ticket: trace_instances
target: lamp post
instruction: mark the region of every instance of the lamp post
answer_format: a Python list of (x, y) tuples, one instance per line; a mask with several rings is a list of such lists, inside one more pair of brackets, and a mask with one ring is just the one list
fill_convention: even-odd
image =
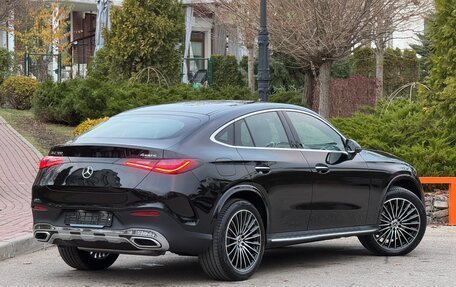
[(260, 29), (258, 40), (259, 50), (259, 55), (258, 78), (258, 88), (259, 96), (260, 100), (265, 102), (268, 101), (270, 90), (270, 80), (269, 57), (269, 35), (267, 25), (267, 0), (261, 0)]

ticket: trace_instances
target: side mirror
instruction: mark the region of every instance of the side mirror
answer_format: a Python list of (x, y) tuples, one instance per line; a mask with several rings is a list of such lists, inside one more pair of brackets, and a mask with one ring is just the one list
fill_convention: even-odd
[(362, 150), (361, 146), (355, 141), (351, 139), (348, 139), (345, 145), (347, 153), (353, 156), (361, 152)]
[(350, 155), (346, 153), (340, 152), (329, 152), (326, 157), (326, 163), (330, 165), (334, 165), (339, 164), (346, 161), (350, 159)]

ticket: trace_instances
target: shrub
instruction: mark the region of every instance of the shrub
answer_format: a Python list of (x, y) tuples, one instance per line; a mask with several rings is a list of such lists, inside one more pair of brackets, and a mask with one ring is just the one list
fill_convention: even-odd
[[(305, 70), (297, 67), (293, 59), (286, 55), (279, 53), (275, 52), (273, 56), (272, 54), (270, 60), (270, 65), (271, 89), (273, 93), (278, 93), (292, 91), (302, 88)], [(248, 68), (248, 57), (244, 56), (241, 60), (239, 64), (246, 82), (247, 82)], [(254, 74), (256, 75), (258, 72), (258, 60), (256, 59), (254, 66)]]
[(13, 61), (11, 53), (5, 48), (0, 48), (0, 84), (4, 83), (3, 82), (8, 76), (10, 74), (13, 63)]
[(353, 61), (353, 55), (350, 55), (343, 58), (336, 60), (333, 64), (331, 68), (331, 75), (333, 78), (340, 79), (345, 79), (350, 77), (352, 73), (354, 59)]
[(2, 102), (16, 109), (22, 110), (31, 109), (31, 99), (34, 93), (38, 86), (38, 82), (31, 78), (23, 76), (14, 76), (7, 79), (2, 83), (1, 88), (1, 94)]
[(39, 88), (33, 98), (33, 109), (36, 116), (40, 119), (45, 121), (75, 125), (88, 118), (100, 118), (117, 114), (126, 110), (148, 105), (154, 105), (184, 101), (205, 100), (253, 100), (257, 97), (250, 93), (247, 88), (227, 86), (217, 90), (212, 88), (195, 90), (190, 86), (180, 84), (166, 88), (157, 85), (125, 82), (118, 82), (100, 81), (93, 78), (84, 80), (80, 79), (66, 81), (62, 83), (45, 82)]
[(362, 47), (355, 50), (353, 54), (353, 75), (363, 76), (369, 78), (375, 78), (375, 51), (371, 48), (366, 47)]
[(222, 88), (226, 86), (245, 86), (242, 75), (240, 71), (239, 66), (235, 57), (233, 56), (212, 55), (211, 59), (213, 67), (213, 86), (216, 88)]
[(83, 80), (72, 80), (59, 83), (48, 81), (41, 84), (35, 93), (32, 100), (33, 112), (37, 118), (43, 121), (58, 123), (63, 123), (71, 125), (77, 124), (83, 119), (76, 111), (76, 100), (74, 97), (74, 91)]
[[(420, 176), (456, 176), (456, 148), (450, 135), (455, 133), (450, 125), (441, 125), (442, 110), (431, 107), (428, 101), (421, 97), (416, 103), (403, 100), (397, 101), (390, 105), (386, 102), (381, 102), (376, 108), (371, 108), (365, 113), (359, 113), (351, 118), (338, 118), (331, 120), (345, 135), (358, 141), (365, 148), (382, 150), (396, 155), (415, 166)], [(447, 117), (444, 122), (455, 123), (456, 117), (453, 113), (452, 119)]]
[(106, 39), (104, 56), (105, 63), (109, 63), (109, 78), (114, 80), (121, 79), (127, 80), (145, 68), (152, 67), (160, 71), (171, 81), (179, 79), (181, 65), (182, 49), (176, 49), (184, 36), (185, 28), (184, 10), (180, 1), (160, 0), (125, 0), (121, 7), (113, 7), (111, 14), (111, 29), (105, 32)]
[(91, 129), (99, 124), (108, 120), (110, 118), (108, 117), (103, 117), (105, 118), (94, 119), (90, 119), (90, 118), (84, 121), (80, 124), (73, 130), (73, 134), (74, 136), (78, 136), (82, 134)]
[(284, 92), (276, 93), (270, 96), (269, 99), (270, 102), (284, 103), (298, 105), (303, 105), (302, 102), (302, 92), (298, 91), (291, 91), (287, 92)]

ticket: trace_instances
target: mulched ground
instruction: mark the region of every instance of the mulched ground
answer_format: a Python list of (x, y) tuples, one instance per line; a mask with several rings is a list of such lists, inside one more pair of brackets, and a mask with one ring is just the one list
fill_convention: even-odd
[(15, 120), (18, 127), (23, 130), (31, 134), (45, 149), (49, 149), (53, 146), (64, 143), (70, 139), (66, 136), (61, 134), (54, 131), (47, 125), (39, 121), (34, 118), (23, 117)]

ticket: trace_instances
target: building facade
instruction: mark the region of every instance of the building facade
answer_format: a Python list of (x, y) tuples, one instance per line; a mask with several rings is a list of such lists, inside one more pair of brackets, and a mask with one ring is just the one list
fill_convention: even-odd
[[(208, 68), (208, 60), (213, 54), (230, 55), (234, 55), (240, 60), (246, 53), (241, 43), (238, 42), (236, 37), (229, 37), (229, 27), (216, 23), (213, 8), (215, 0), (181, 0), (184, 7), (192, 7), (190, 42), (190, 50), (187, 57), (189, 72), (193, 73)], [(69, 35), (68, 40), (70, 44), (69, 52), (71, 56), (71, 63), (61, 68), (61, 79), (81, 77), (87, 76), (87, 67), (93, 58), (95, 51), (95, 40), (97, 13), (97, 0), (58, 0), (72, 8), (68, 18), (69, 24)], [(12, 32), (0, 31), (0, 47), (5, 47), (12, 51), (15, 49), (14, 38), (14, 27), (11, 27)], [(121, 6), (124, 0), (111, 0), (112, 6)], [(55, 70), (55, 62), (51, 70)], [(44, 0), (51, 2), (51, 0)]]

